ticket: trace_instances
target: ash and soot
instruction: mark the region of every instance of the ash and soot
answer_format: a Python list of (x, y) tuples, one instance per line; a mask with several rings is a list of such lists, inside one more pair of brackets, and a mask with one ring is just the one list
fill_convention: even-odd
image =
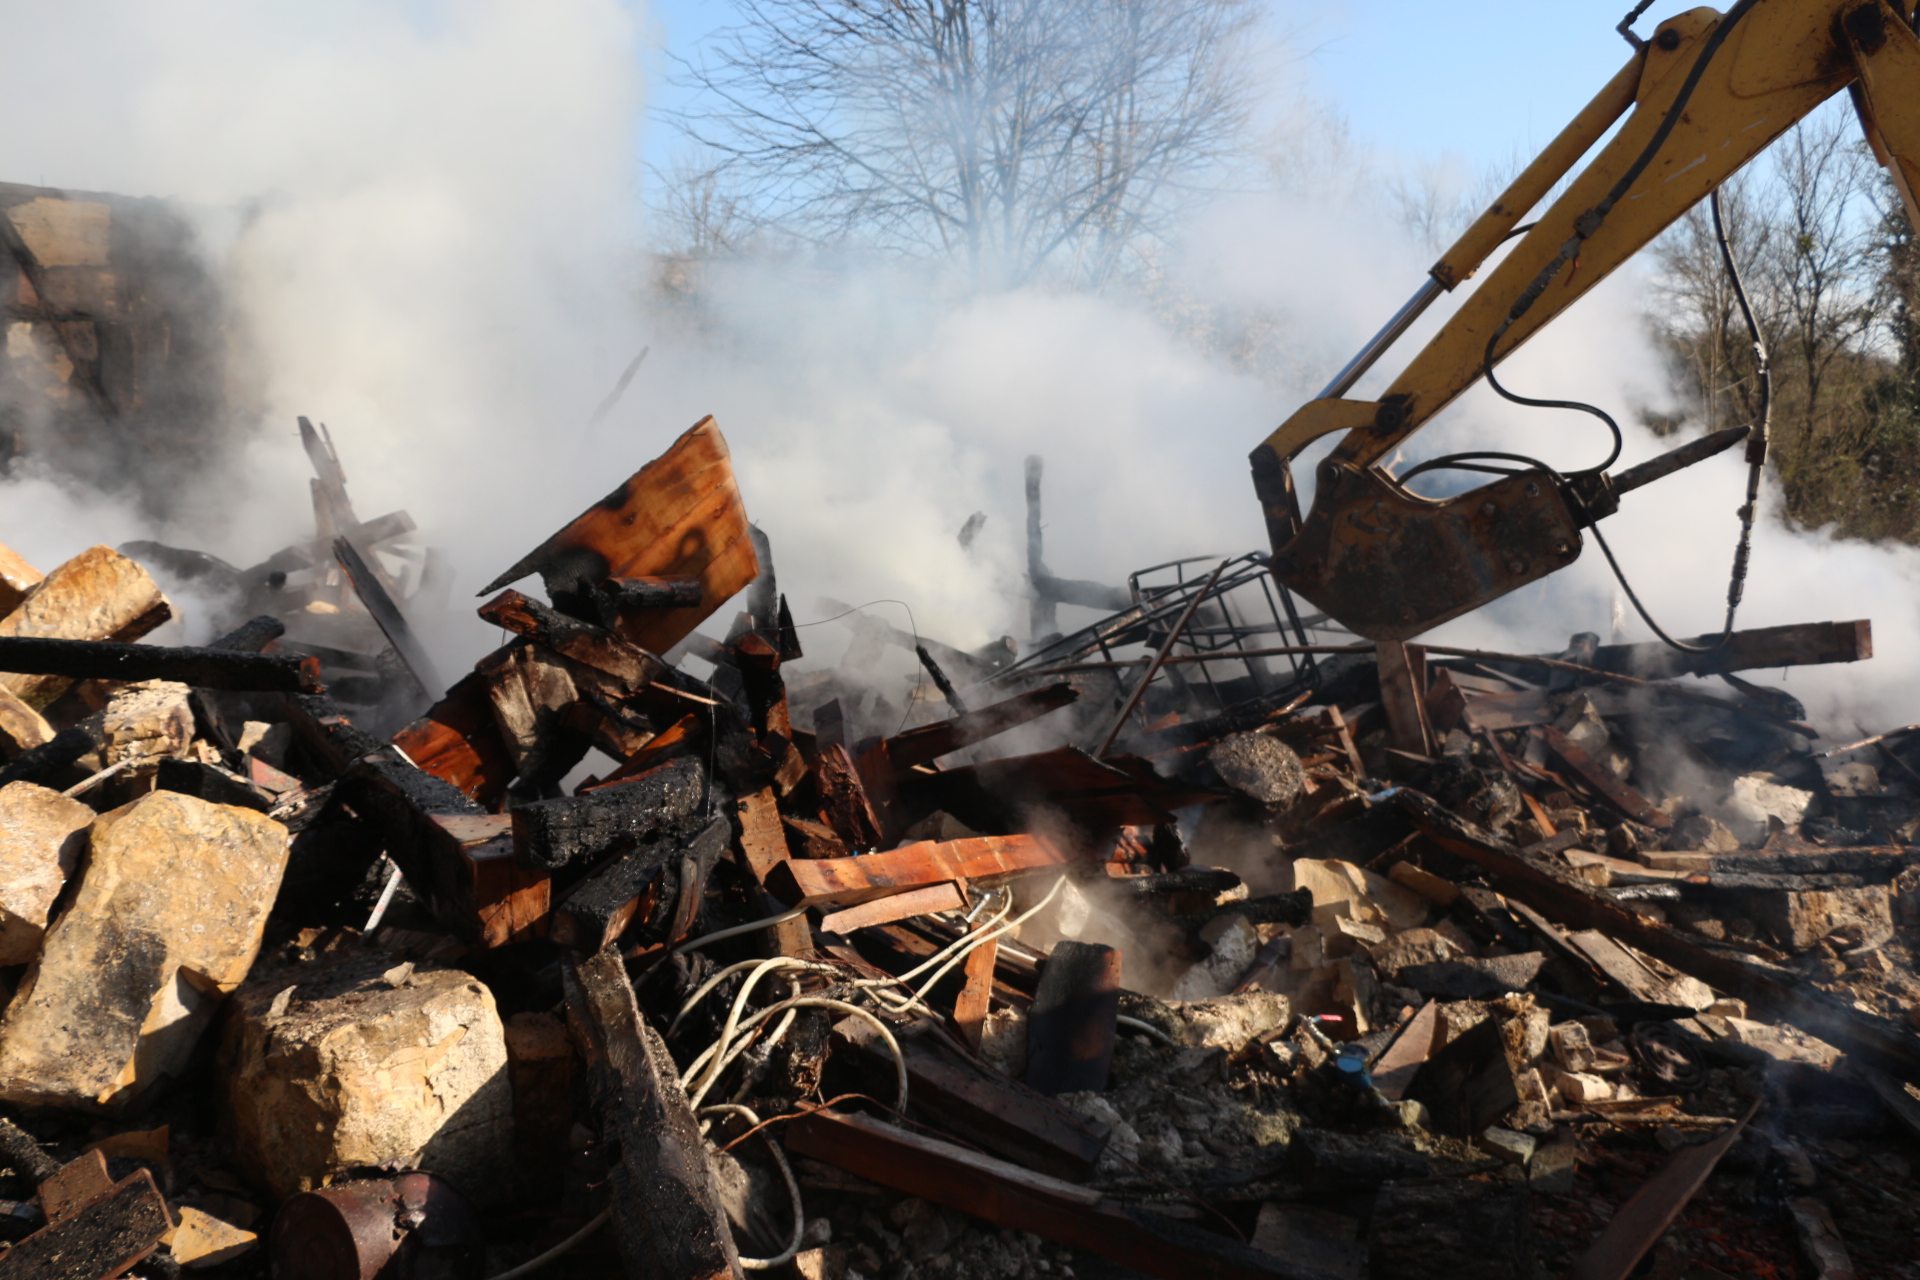
[[(1712, 10), (1551, 16), (1563, 131), (1480, 167), (1348, 124), (1340, 61), (1434, 33), (1370, 0), (1326, 12), (1285, 0), (729, 0), (134, 5), (0, 3), (9, 49), (0, 204), (0, 1280), (516, 1280), (524, 1276), (834, 1280), (1628, 1280), (1920, 1278), (1920, 256), (1919, 14), (1912, 0), (1743, 0)], [(1418, 89), (1512, 111), (1509, 51), (1474, 37), (1470, 69), (1429, 48)]]

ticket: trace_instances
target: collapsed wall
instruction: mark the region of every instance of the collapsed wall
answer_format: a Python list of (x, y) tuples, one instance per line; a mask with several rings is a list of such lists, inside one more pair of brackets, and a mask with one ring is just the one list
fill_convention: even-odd
[(167, 515), (180, 483), (212, 456), (231, 425), (228, 376), (230, 342), (220, 288), (200, 257), (194, 231), (182, 210), (164, 200), (0, 183), (0, 323), (4, 323), (4, 359), (0, 359), (0, 476), (24, 467), (110, 491), (131, 488), (148, 515)]

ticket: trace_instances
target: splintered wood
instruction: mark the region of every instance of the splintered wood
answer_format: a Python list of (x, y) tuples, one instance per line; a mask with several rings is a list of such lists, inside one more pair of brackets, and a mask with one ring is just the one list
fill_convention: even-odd
[(541, 574), (551, 597), (589, 596), (603, 580), (650, 577), (697, 579), (701, 586), (701, 603), (620, 616), (613, 629), (634, 644), (657, 653), (672, 647), (726, 600), (749, 584), (759, 572), (727, 448), (712, 417), (698, 422), (667, 451), (484, 588), (482, 596), (531, 574)]

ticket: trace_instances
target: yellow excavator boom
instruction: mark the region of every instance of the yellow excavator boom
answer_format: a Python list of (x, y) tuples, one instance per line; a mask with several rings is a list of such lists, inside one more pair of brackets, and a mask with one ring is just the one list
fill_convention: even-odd
[[(1661, 22), (1650, 39), (1639, 41), (1629, 62), (1440, 258), (1415, 296), (1315, 399), (1304, 405), (1251, 454), (1254, 481), (1268, 523), (1275, 577), (1360, 635), (1379, 640), (1405, 640), (1571, 563), (1581, 551), (1581, 530), (1617, 506), (1605, 475), (1579, 481), (1534, 467), (1443, 501), (1416, 496), (1378, 465), (1431, 418), (1826, 99), (1849, 89), (1876, 157), (1889, 169), (1916, 226), (1920, 226), (1920, 48), (1911, 13), (1880, 0), (1739, 0), (1724, 14), (1698, 7)], [(1547, 195), (1624, 115), (1624, 123), (1376, 401), (1349, 400), (1344, 395), (1432, 300), (1466, 282)], [(1301, 516), (1289, 465), (1311, 442), (1338, 431), (1345, 434), (1318, 469), (1312, 510)]]

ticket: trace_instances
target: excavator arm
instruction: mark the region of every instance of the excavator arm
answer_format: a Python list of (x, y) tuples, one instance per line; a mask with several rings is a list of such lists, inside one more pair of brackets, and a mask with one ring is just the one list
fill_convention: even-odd
[[(1359, 634), (1377, 640), (1404, 640), (1572, 563), (1582, 548), (1580, 530), (1615, 510), (1620, 493), (1729, 445), (1742, 432), (1722, 433), (1614, 478), (1598, 473), (1567, 476), (1534, 466), (1445, 500), (1427, 499), (1409, 491), (1379, 464), (1431, 418), (1821, 103), (1849, 89), (1876, 157), (1890, 170), (1916, 227), (1920, 224), (1920, 45), (1909, 13), (1883, 0), (1739, 0), (1724, 14), (1698, 7), (1663, 22), (1626, 65), (1438, 261), (1415, 296), (1317, 398), (1304, 405), (1250, 455), (1254, 480), (1267, 522), (1276, 578)], [(1434, 298), (1466, 282), (1548, 194), (1624, 115), (1620, 128), (1376, 401), (1342, 397)], [(1345, 433), (1317, 470), (1312, 508), (1302, 517), (1289, 465), (1315, 439)]]

